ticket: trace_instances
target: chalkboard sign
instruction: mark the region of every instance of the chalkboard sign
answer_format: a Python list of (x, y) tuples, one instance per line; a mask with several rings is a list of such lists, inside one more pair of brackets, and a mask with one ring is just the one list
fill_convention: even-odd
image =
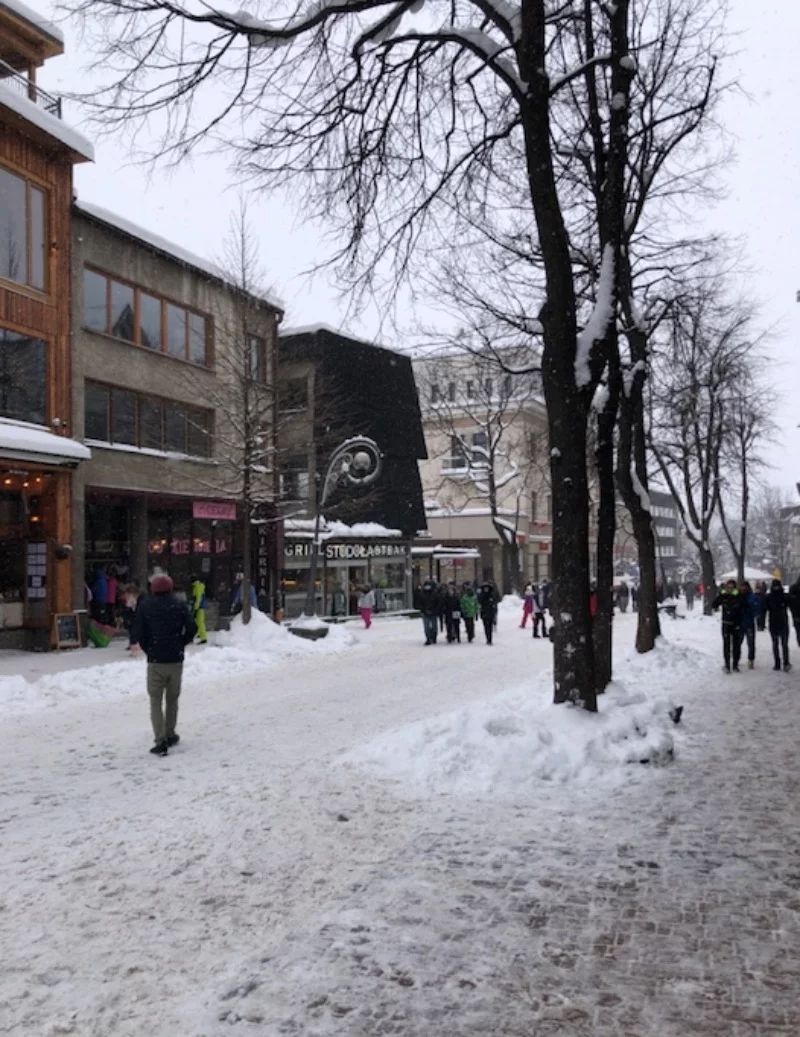
[(57, 649), (76, 647), (81, 647), (82, 643), (78, 619), (76, 613), (67, 613), (54, 615), (54, 641)]

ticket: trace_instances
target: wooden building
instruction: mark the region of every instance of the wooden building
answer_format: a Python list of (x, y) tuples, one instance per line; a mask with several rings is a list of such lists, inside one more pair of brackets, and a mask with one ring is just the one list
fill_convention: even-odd
[(64, 53), (61, 32), (18, 0), (0, 0), (0, 647), (46, 647), (51, 638), (53, 615), (83, 604), (73, 601), (71, 546), (72, 471), (91, 452), (72, 438), (71, 341), (71, 213), (74, 163), (93, 160), (92, 145), (61, 120), (61, 101), (37, 86), (37, 71), (48, 59)]

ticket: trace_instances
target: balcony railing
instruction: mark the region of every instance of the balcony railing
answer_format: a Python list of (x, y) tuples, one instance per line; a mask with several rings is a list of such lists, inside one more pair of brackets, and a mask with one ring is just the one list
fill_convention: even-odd
[(0, 84), (4, 85), (18, 94), (34, 102), (45, 111), (60, 119), (62, 115), (62, 103), (60, 98), (54, 96), (35, 84), (26, 76), (13, 68), (4, 61), (0, 59)]

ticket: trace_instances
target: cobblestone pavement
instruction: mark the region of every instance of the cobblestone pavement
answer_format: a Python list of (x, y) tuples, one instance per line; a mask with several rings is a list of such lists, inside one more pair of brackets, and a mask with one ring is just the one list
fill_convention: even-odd
[[(261, 989), (226, 1003), (220, 1017), (236, 1021), (238, 1004), (273, 1026), (268, 1033), (315, 1035), (495, 1035), (601, 1037), (701, 1037), (798, 1037), (800, 1033), (800, 790), (795, 713), (800, 703), (800, 676), (755, 672), (687, 696), (684, 728), (677, 764), (654, 772), (642, 767), (627, 785), (576, 790), (565, 813), (563, 790), (544, 790), (540, 804), (516, 808), (442, 800), (407, 804), (424, 822), (413, 839), (358, 877), (314, 932), (300, 934), (265, 967), (254, 967)], [(389, 810), (376, 789), (368, 789), (350, 821), (354, 826)], [(286, 1012), (275, 1007), (300, 999), (303, 1006)]]

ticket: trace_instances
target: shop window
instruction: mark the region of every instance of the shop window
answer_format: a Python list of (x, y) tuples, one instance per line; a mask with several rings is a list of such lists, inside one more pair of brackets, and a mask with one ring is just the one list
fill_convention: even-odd
[(186, 307), (92, 269), (84, 268), (84, 326), (90, 330), (101, 332), (148, 349), (203, 365), (208, 364), (209, 348), (209, 321), (204, 315), (193, 312)]
[(106, 388), (87, 383), (85, 390), (85, 438), (103, 441), (109, 441), (109, 393)]
[(131, 393), (114, 390), (111, 395), (111, 420), (112, 442), (128, 445), (137, 445), (136, 424), (136, 397)]
[(47, 196), (45, 192), (28, 181), (0, 166), (0, 277), (21, 284), (40, 290), (46, 289)]
[(43, 341), (0, 328), (0, 415), (11, 419), (46, 425), (47, 412), (46, 399), (47, 380), (46, 373), (47, 346)]
[(283, 412), (302, 411), (308, 408), (308, 388), (307, 379), (303, 378), (286, 379), (280, 386), (279, 399), (279, 409)]

